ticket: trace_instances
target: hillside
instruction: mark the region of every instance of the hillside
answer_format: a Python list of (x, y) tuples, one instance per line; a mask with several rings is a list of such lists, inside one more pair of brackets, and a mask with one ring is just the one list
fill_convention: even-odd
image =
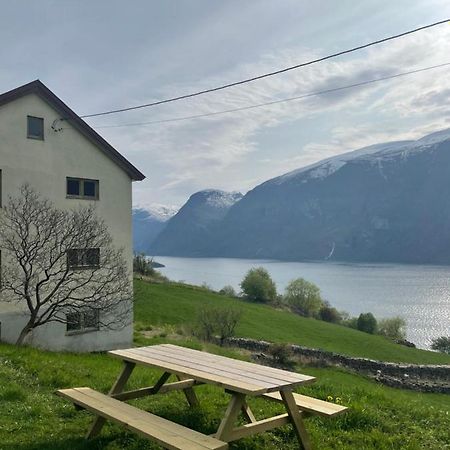
[(166, 324), (179, 325), (192, 325), (195, 321), (199, 310), (205, 305), (233, 305), (242, 308), (243, 316), (237, 330), (238, 336), (260, 339), (276, 342), (284, 342), (313, 347), (348, 355), (395, 362), (405, 362), (421, 364), (450, 364), (450, 355), (410, 348), (395, 344), (380, 336), (371, 335), (345, 327), (303, 317), (284, 311), (275, 310), (271, 307), (229, 298), (197, 287), (175, 284), (152, 284), (139, 280), (135, 280), (135, 321), (145, 325), (162, 325)]
[[(324, 160), (265, 182), (252, 190), (232, 206), (222, 220), (204, 227), (194, 241), (173, 240), (169, 227), (165, 236), (166, 242), (174, 242), (169, 252), (167, 247), (159, 247), (160, 253), (184, 256), (217, 256), (290, 260), (326, 260), (450, 264), (450, 183), (450, 130), (444, 130), (415, 141), (404, 141), (379, 144)], [(177, 224), (177, 235), (182, 235), (184, 229), (189, 230), (194, 224), (189, 216)]]
[[(2, 407), (0, 422), (0, 450), (156, 450), (161, 448), (117, 425), (107, 424), (99, 438), (88, 442), (83, 438), (92, 421), (92, 415), (78, 410), (53, 393), (57, 389), (78, 386), (88, 386), (102, 392), (108, 392), (121, 368), (121, 362), (104, 354), (81, 354), (55, 353), (0, 343), (0, 403)], [(317, 368), (296, 366), (294, 370), (317, 377), (317, 382), (300, 390), (304, 394), (330, 401), (337, 401), (349, 407), (348, 414), (328, 421), (317, 417), (307, 419), (306, 424), (314, 448), (323, 450), (342, 449), (355, 450), (372, 449), (441, 450), (448, 447), (448, 430), (450, 426), (450, 400), (448, 395), (420, 393), (386, 387), (364, 377), (333, 368)], [(367, 335), (359, 332), (228, 298), (195, 287), (175, 284), (151, 284), (136, 279), (136, 320), (147, 329), (160, 325), (172, 325), (192, 324), (198, 310), (204, 304), (240, 304), (244, 313), (239, 333), (245, 336), (262, 337), (271, 340), (296, 342), (369, 357), (389, 358), (397, 361), (426, 362), (450, 362), (447, 357), (429, 352), (405, 348), (390, 343), (379, 337)], [(131, 402), (140, 408), (208, 434), (216, 431), (229, 399), (222, 390), (211, 386), (197, 386), (196, 390), (201, 407), (190, 410), (181, 393), (149, 397)], [(235, 442), (231, 447), (236, 450), (298, 450), (298, 443), (290, 427), (284, 428)], [(246, 355), (232, 349), (222, 348), (180, 335), (173, 342), (161, 333), (151, 339), (136, 332), (137, 346), (169, 342), (241, 359), (248, 359)], [(137, 367), (128, 384), (130, 390), (152, 385), (162, 374), (152, 368)], [(283, 412), (280, 405), (251, 397), (248, 402), (258, 419)]]

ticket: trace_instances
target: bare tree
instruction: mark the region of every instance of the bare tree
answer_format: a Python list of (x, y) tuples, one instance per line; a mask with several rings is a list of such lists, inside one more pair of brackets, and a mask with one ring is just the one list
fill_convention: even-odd
[(197, 324), (201, 337), (207, 341), (211, 341), (215, 333), (218, 335), (220, 344), (222, 347), (226, 340), (234, 335), (236, 327), (238, 324), (242, 316), (242, 312), (239, 308), (228, 306), (230, 307), (213, 307), (209, 306), (201, 309), (197, 317)]
[(25, 339), (32, 330), (50, 322), (68, 323), (68, 317), (76, 317), (77, 314), (94, 313), (97, 326), (112, 329), (121, 328), (130, 322), (132, 299), (130, 276), (121, 250), (114, 248), (111, 237), (103, 220), (96, 215), (95, 208), (91, 206), (68, 210), (57, 209), (48, 199), (43, 197), (27, 184), (21, 187), (20, 196), (10, 198), (0, 214), (0, 247), (2, 251), (2, 301), (23, 303), (29, 314), (29, 319), (18, 337), (17, 344), (23, 344)]

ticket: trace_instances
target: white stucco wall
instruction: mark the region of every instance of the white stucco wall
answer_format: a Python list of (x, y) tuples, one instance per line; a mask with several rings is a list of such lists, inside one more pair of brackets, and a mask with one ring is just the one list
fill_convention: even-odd
[[(132, 271), (132, 227), (131, 222), (132, 192), (130, 176), (98, 148), (67, 122), (61, 123), (65, 130), (55, 133), (51, 128), (53, 121), (61, 115), (37, 95), (31, 94), (0, 107), (0, 166), (2, 181), (2, 205), (6, 202), (9, 195), (15, 196), (24, 182), (28, 182), (32, 187), (51, 200), (60, 208), (72, 208), (80, 204), (95, 203), (99, 215), (104, 218), (114, 241), (116, 247), (124, 248), (124, 253), (131, 275)], [(128, 346), (132, 343), (132, 325), (120, 331), (103, 330), (76, 335), (66, 335), (64, 324), (50, 324), (34, 331), (31, 341), (33, 345), (57, 350), (64, 349), (76, 351), (103, 350)], [(93, 179), (99, 180), (99, 200), (66, 199), (66, 177)], [(3, 303), (0, 296), (0, 316), (2, 340), (13, 341), (18, 335), (23, 317), (11, 312), (12, 305)], [(27, 139), (27, 115), (44, 118), (44, 140)]]

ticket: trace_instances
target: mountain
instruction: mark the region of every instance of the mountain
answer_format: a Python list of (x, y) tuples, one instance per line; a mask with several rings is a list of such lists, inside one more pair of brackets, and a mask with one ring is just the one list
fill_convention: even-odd
[[(170, 248), (171, 255), (200, 256), (220, 256), (250, 258), (270, 258), (286, 260), (326, 260), (450, 264), (450, 129), (434, 133), (416, 141), (404, 141), (379, 144), (333, 157), (275, 178), (259, 185), (230, 207), (223, 218), (199, 228), (194, 242), (178, 241)], [(178, 222), (177, 235), (196, 226), (196, 218), (192, 216)], [(165, 241), (170, 241), (170, 230), (168, 226), (165, 231)]]
[(220, 223), (224, 218), (229, 209), (242, 198), (242, 194), (237, 192), (227, 192), (212, 189), (198, 192), (192, 195), (186, 203), (168, 223), (152, 244), (152, 250), (154, 255), (175, 255), (179, 256), (200, 254), (202, 251), (202, 243), (210, 240), (210, 230), (214, 229), (216, 224)]
[(144, 208), (133, 208), (132, 215), (133, 237), (133, 245), (134, 251), (140, 253), (151, 254), (151, 245), (156, 236), (161, 232), (166, 225), (167, 221), (177, 212), (177, 208), (168, 206), (158, 205), (154, 205)]

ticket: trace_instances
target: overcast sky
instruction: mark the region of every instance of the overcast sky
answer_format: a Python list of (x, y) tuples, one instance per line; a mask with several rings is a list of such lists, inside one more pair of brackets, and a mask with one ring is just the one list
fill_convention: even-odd
[[(207, 88), (295, 64), (450, 17), (450, 2), (446, 0), (350, 0), (307, 1), (295, 0), (158, 0), (104, 0), (50, 1), (0, 0), (0, 93), (38, 78), (80, 115), (139, 104)], [(383, 141), (416, 138), (436, 130), (450, 127), (450, 67), (442, 68), (364, 87), (263, 108), (192, 120), (141, 126), (102, 128), (107, 126), (138, 123), (193, 115), (250, 105), (340, 86), (450, 61), (450, 24), (444, 25), (343, 57), (228, 90), (152, 108), (91, 119), (87, 122), (92, 126), (147, 176), (147, 180), (134, 184), (134, 205), (182, 205), (193, 192), (208, 188), (245, 192), (268, 179), (329, 156)]]

